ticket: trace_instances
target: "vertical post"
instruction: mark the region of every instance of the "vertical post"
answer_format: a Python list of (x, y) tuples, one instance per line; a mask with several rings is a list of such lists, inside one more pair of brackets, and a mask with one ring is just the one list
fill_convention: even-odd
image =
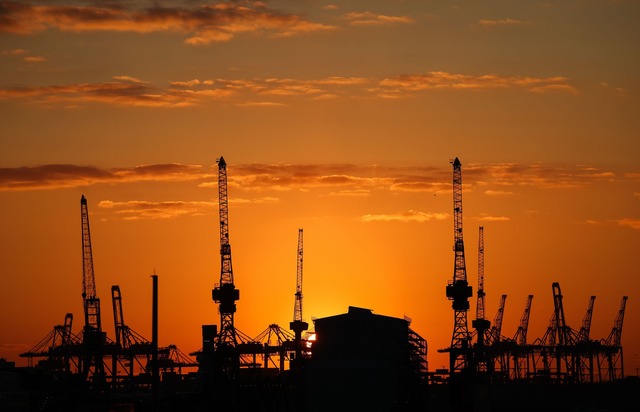
[(153, 281), (152, 298), (152, 409), (154, 412), (158, 410), (158, 396), (159, 376), (158, 353), (158, 279), (156, 274), (151, 276)]

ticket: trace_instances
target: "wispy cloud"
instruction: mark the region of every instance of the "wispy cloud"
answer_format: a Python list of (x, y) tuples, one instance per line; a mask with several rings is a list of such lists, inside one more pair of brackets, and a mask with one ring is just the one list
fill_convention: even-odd
[(400, 212), (388, 214), (367, 214), (360, 217), (360, 221), (365, 223), (376, 222), (417, 222), (421, 223), (433, 220), (442, 220), (447, 219), (450, 215), (446, 213), (430, 213), (412, 210), (404, 212)]
[(395, 76), (384, 79), (378, 84), (378, 93), (383, 96), (390, 97), (400, 97), (430, 90), (472, 90), (509, 89), (521, 89), (533, 92), (562, 91), (574, 94), (578, 91), (568, 83), (569, 79), (560, 76), (550, 77), (515, 76), (504, 76), (492, 74), (476, 75), (460, 74), (437, 71), (420, 74), (411, 74)]
[(512, 220), (508, 217), (504, 216), (493, 216), (486, 214), (480, 214), (480, 215), (473, 217), (470, 218), (477, 221), (486, 222), (500, 222)]
[(183, 216), (196, 216), (214, 214), (217, 210), (217, 203), (213, 202), (191, 201), (163, 201), (159, 202), (145, 201), (134, 201), (116, 202), (108, 200), (103, 200), (98, 203), (98, 207), (107, 210), (125, 220), (158, 219), (168, 219)]
[(480, 27), (485, 28), (514, 27), (521, 26), (529, 26), (533, 23), (517, 19), (507, 18), (503, 19), (483, 19), (479, 20), (476, 24)]
[(104, 183), (119, 183), (139, 181), (185, 181), (209, 178), (213, 175), (206, 168), (196, 165), (168, 164), (145, 165), (128, 168), (102, 169), (92, 166), (83, 166), (64, 164), (52, 164), (39, 166), (11, 168), (0, 168), (0, 191), (33, 190), (81, 187)]
[(276, 36), (290, 36), (302, 33), (334, 29), (332, 26), (306, 20), (299, 15), (289, 14), (269, 8), (263, 2), (249, 1), (225, 2), (195, 6), (167, 7), (157, 4), (147, 8), (134, 8), (132, 4), (121, 2), (102, 2), (97, 5), (80, 6), (72, 5), (40, 5), (33, 2), (1, 1), (2, 18), (0, 20), (0, 31), (16, 34), (31, 34), (53, 29), (70, 32), (102, 31), (148, 33), (157, 32), (177, 32), (187, 36), (185, 42), (192, 45), (205, 45), (210, 43), (227, 41), (240, 34), (249, 33), (259, 35)]
[(617, 220), (618, 225), (629, 227), (636, 230), (640, 230), (640, 219), (636, 218), (625, 218)]
[[(8, 50), (0, 52), (0, 56), (10, 56), (19, 58), (28, 63), (41, 63), (46, 61), (47, 59), (42, 56), (32, 55), (30, 51), (25, 49), (16, 49), (12, 50)], [(0, 15), (1, 13), (1, 8), (0, 10)], [(1, 22), (1, 16), (0, 17)], [(1, 3), (0, 6), (1, 7)]]
[(350, 25), (359, 26), (376, 26), (394, 24), (402, 24), (413, 23), (415, 19), (405, 16), (392, 16), (374, 13), (372, 12), (367, 11), (363, 12), (351, 12), (344, 15), (344, 19), (348, 21)]
[[(280, 191), (327, 189), (325, 195), (338, 196), (364, 196), (375, 191), (405, 192), (437, 194), (451, 191), (451, 170), (447, 167), (418, 166), (408, 167), (391, 167), (379, 165), (321, 164), (251, 163), (251, 164), (230, 164), (233, 171), (228, 177), (229, 185), (245, 191)], [(213, 166), (176, 164), (157, 164), (108, 169), (91, 166), (71, 165), (47, 165), (11, 168), (0, 168), (0, 190), (36, 190), (40, 189), (78, 187), (106, 183), (112, 184), (145, 181), (191, 181), (201, 187), (217, 187), (217, 169)], [(539, 164), (492, 163), (464, 165), (465, 190), (481, 189), (486, 195), (505, 196), (524, 188), (550, 189), (567, 189), (580, 188), (597, 183), (620, 181), (630, 177), (593, 167), (564, 165), (558, 166)]]
[(379, 79), (363, 77), (346, 77), (336, 76), (314, 79), (272, 78), (228, 79), (223, 78), (179, 80), (170, 81), (168, 87), (158, 87), (134, 76), (120, 75), (107, 82), (7, 88), (0, 88), (0, 99), (17, 99), (49, 106), (90, 103), (102, 103), (111, 105), (168, 108), (197, 106), (210, 101), (222, 101), (240, 106), (285, 106), (292, 105), (301, 99), (309, 101), (340, 98), (370, 98), (397, 99), (413, 97), (434, 90), (467, 91), (482, 91), (502, 89), (517, 89), (537, 93), (559, 92), (577, 94), (578, 90), (570, 84), (568, 79), (560, 76), (543, 78), (524, 76), (470, 75), (441, 72), (430, 72), (422, 74), (406, 74)]
[(486, 190), (484, 193), (489, 196), (508, 196), (513, 194), (514, 193), (510, 191), (498, 190)]

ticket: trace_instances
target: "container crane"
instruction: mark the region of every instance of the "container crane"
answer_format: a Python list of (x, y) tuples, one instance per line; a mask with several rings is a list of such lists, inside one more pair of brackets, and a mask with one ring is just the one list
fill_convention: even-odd
[(462, 184), (461, 163), (457, 157), (452, 163), (453, 167), (453, 186), (454, 236), (454, 273), (453, 278), (446, 287), (446, 295), (448, 299), (453, 301), (452, 306), (454, 313), (454, 324), (451, 343), (449, 350), (450, 356), (450, 372), (452, 376), (464, 372), (471, 366), (472, 356), (470, 349), (470, 335), (468, 330), (467, 313), (469, 306), (468, 298), (472, 296), (472, 287), (468, 285), (464, 250), (462, 216)]
[(614, 320), (614, 324), (608, 337), (601, 341), (603, 347), (598, 359), (599, 373), (601, 374), (602, 363), (606, 362), (607, 370), (607, 380), (614, 381), (624, 378), (623, 352), (621, 342), (622, 330), (627, 299), (627, 296), (623, 296), (618, 313)]
[(586, 312), (582, 322), (582, 326), (575, 336), (574, 346), (577, 378), (581, 382), (593, 383), (594, 379), (594, 356), (599, 348), (599, 342), (590, 340), (590, 332), (595, 296), (590, 296)]
[(488, 372), (491, 368), (491, 364), (486, 349), (486, 334), (491, 324), (484, 316), (485, 299), (484, 286), (484, 229), (481, 225), (479, 228), (478, 253), (478, 285), (477, 294), (476, 317), (472, 322), (472, 327), (476, 329), (477, 340), (475, 348), (475, 355), (476, 360), (475, 365), (478, 372)]
[(82, 350), (82, 359), (80, 363), (80, 373), (86, 379), (92, 373), (94, 381), (104, 379), (103, 348), (106, 341), (106, 333), (102, 331), (101, 325), (100, 300), (97, 296), (92, 251), (87, 200), (83, 194), (81, 200), (82, 247), (83, 261), (83, 287), (82, 294), (84, 310), (84, 316), (85, 322), (83, 331)]
[(228, 202), (226, 162), (221, 156), (217, 161), (219, 170), (218, 177), (219, 205), (220, 235), (220, 245), (221, 265), (220, 282), (215, 284), (211, 294), (214, 302), (219, 304), (220, 322), (220, 329), (218, 333), (216, 343), (219, 365), (223, 370), (231, 374), (239, 368), (239, 358), (236, 349), (238, 342), (234, 321), (234, 314), (236, 310), (236, 302), (240, 297), (239, 290), (235, 288), (232, 264), (231, 248), (229, 240)]
[(295, 357), (297, 364), (301, 358), (302, 352), (301, 342), (302, 340), (302, 332), (308, 330), (308, 323), (303, 321), (302, 313), (303, 305), (302, 283), (303, 277), (303, 230), (301, 227), (298, 231), (297, 262), (297, 275), (294, 308), (294, 315), (293, 320), (290, 324), (290, 328), (294, 333)]

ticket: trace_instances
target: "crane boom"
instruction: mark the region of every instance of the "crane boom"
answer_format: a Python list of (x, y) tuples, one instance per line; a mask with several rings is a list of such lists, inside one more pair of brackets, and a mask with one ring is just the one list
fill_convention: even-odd
[(626, 306), (628, 296), (623, 296), (618, 313), (614, 321), (614, 325), (611, 332), (609, 336), (606, 340), (606, 344), (610, 346), (621, 346), (621, 339), (624, 317)]
[(590, 296), (588, 304), (587, 310), (583, 319), (581, 328), (578, 333), (577, 337), (577, 341), (588, 341), (590, 336), (590, 330), (595, 299), (597, 296)]
[(501, 297), (498, 309), (494, 319), (493, 325), (490, 331), (490, 335), (491, 343), (495, 343), (500, 341), (501, 337), (501, 331), (504, 311), (507, 295), (504, 293)]
[(520, 324), (515, 335), (513, 339), (518, 345), (523, 346), (527, 344), (527, 336), (531, 307), (533, 295), (528, 295), (523, 314), (520, 321)]

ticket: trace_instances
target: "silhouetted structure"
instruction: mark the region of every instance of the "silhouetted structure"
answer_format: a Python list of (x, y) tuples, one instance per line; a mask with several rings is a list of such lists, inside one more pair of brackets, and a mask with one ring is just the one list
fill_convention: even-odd
[[(314, 320), (316, 339), (313, 345), (313, 354), (306, 374), (307, 382), (307, 410), (311, 412), (315, 411), (338, 410), (386, 411), (403, 410), (419, 406), (424, 403), (426, 376), (426, 342), (410, 330), (408, 320), (373, 314), (371, 310), (354, 307), (349, 307), (348, 313)], [(416, 364), (416, 349), (414, 345), (419, 340), (420, 359)]]
[(468, 298), (472, 296), (472, 288), (468, 285), (464, 250), (462, 208), (462, 184), (461, 163), (457, 157), (453, 162), (453, 201), (454, 223), (454, 269), (453, 280), (446, 286), (446, 295), (448, 299), (453, 301), (452, 306), (454, 314), (454, 324), (451, 344), (448, 350), (450, 354), (450, 372), (452, 376), (465, 372), (471, 367), (472, 357), (470, 342), (471, 338), (468, 331), (467, 312), (469, 308)]

